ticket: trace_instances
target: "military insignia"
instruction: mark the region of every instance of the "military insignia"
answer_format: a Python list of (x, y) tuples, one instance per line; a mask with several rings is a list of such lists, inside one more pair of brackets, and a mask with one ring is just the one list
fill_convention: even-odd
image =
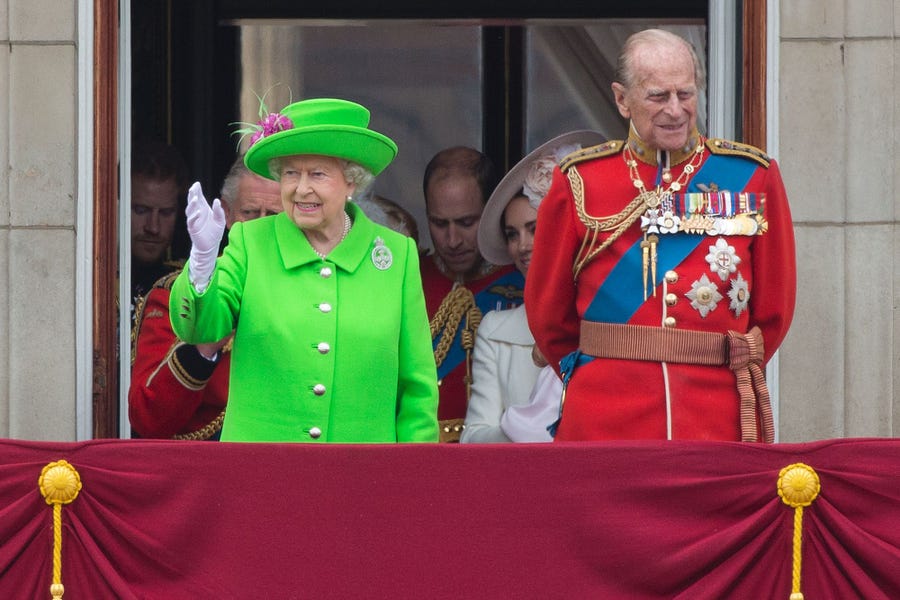
[(686, 233), (695, 234), (707, 234), (714, 235), (715, 222), (713, 218), (702, 215), (691, 215), (690, 217), (682, 218), (679, 225), (679, 230)]
[(691, 301), (691, 306), (699, 312), (704, 319), (709, 313), (716, 308), (718, 303), (723, 297), (719, 292), (715, 283), (711, 282), (705, 274), (696, 281), (692, 283), (691, 290), (685, 294)]
[(706, 146), (712, 154), (741, 156), (753, 160), (767, 169), (771, 161), (770, 157), (760, 149), (751, 145), (724, 139), (716, 138), (711, 138), (706, 141)]
[(494, 295), (500, 296), (508, 300), (524, 300), (524, 290), (521, 288), (511, 284), (499, 284), (490, 286), (488, 291)]
[(765, 233), (767, 226), (764, 216), (766, 198), (764, 193), (753, 193), (722, 191), (710, 191), (718, 188), (715, 183), (697, 185), (700, 189), (709, 190), (700, 193), (694, 192), (674, 195), (664, 209), (671, 210), (673, 216), (680, 218), (679, 231), (695, 234), (703, 234), (712, 236), (725, 235), (753, 236)]
[(559, 164), (561, 171), (565, 172), (572, 166), (584, 161), (600, 158), (621, 152), (625, 145), (622, 140), (612, 140), (604, 143), (575, 151), (563, 157)]
[(708, 246), (709, 252), (706, 256), (705, 260), (709, 263), (711, 272), (717, 273), (722, 281), (726, 281), (730, 275), (736, 271), (737, 265), (742, 261), (737, 255), (734, 246), (728, 244), (724, 238), (721, 237), (717, 239), (715, 244)]
[(759, 231), (759, 226), (757, 220), (751, 215), (744, 214), (729, 218), (717, 218), (713, 219), (713, 231), (712, 235), (736, 235), (749, 236), (756, 235)]
[(372, 251), (371, 255), (371, 259), (375, 267), (380, 270), (386, 270), (391, 267), (393, 259), (392, 253), (388, 247), (384, 245), (384, 241), (380, 236), (375, 238), (375, 246)]
[(651, 233), (659, 233), (658, 222), (660, 211), (655, 208), (649, 208), (641, 217), (641, 229), (646, 232)]
[(671, 234), (679, 232), (681, 219), (670, 210), (666, 210), (658, 220), (659, 231), (664, 234)]
[(743, 311), (747, 310), (750, 296), (749, 287), (747, 281), (743, 279), (742, 275), (738, 273), (737, 277), (731, 281), (730, 288), (727, 294), (731, 301), (729, 308), (735, 312), (735, 316), (739, 317)]

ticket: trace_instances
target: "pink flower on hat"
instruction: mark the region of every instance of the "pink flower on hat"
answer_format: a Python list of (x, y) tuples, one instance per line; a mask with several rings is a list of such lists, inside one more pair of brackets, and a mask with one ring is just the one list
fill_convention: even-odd
[(556, 158), (552, 155), (545, 155), (532, 162), (525, 177), (523, 188), (523, 192), (529, 200), (532, 206), (536, 208), (549, 190), (552, 179), (553, 169), (557, 163)]
[(250, 137), (250, 147), (260, 139), (272, 135), (281, 131), (292, 129), (294, 126), (291, 120), (287, 117), (277, 112), (267, 114), (262, 120), (257, 122), (258, 130)]
[(240, 146), (246, 136), (251, 135), (248, 148), (261, 139), (282, 131), (293, 129), (294, 125), (290, 118), (278, 112), (269, 112), (264, 99), (273, 88), (269, 88), (262, 96), (256, 95), (259, 102), (259, 109), (258, 114), (259, 120), (255, 123), (241, 122), (231, 123), (231, 125), (243, 126), (232, 133), (241, 135), (237, 146)]
[(523, 192), (528, 199), (531, 206), (536, 209), (549, 191), (553, 176), (553, 170), (564, 157), (570, 153), (581, 148), (581, 144), (572, 144), (557, 147), (537, 158), (532, 162), (525, 176), (523, 187)]

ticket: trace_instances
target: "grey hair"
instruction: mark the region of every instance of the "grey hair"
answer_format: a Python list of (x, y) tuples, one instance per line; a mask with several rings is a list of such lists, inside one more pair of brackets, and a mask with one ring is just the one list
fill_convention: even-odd
[[(347, 182), (355, 185), (355, 192), (359, 194), (368, 188), (374, 182), (374, 176), (371, 171), (356, 162), (341, 158), (334, 157), (340, 165), (344, 177)], [(274, 179), (280, 181), (282, 166), (282, 155), (269, 160), (268, 167), (270, 173)]]
[(223, 181), (220, 191), (220, 198), (229, 204), (234, 203), (238, 196), (240, 182), (243, 177), (253, 173), (246, 167), (242, 155), (237, 157), (231, 166)]
[(661, 29), (647, 29), (635, 33), (628, 37), (623, 46), (619, 56), (614, 76), (614, 80), (629, 89), (636, 84), (634, 72), (634, 56), (637, 48), (644, 45), (681, 46), (687, 49), (691, 57), (694, 68), (695, 83), (700, 92), (706, 89), (706, 77), (704, 69), (694, 46), (682, 37), (669, 31)]

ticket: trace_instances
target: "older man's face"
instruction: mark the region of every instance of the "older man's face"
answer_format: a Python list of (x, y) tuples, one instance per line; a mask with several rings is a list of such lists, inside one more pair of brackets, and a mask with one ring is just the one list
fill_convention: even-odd
[(238, 186), (237, 198), (233, 200), (233, 206), (228, 207), (226, 214), (227, 223), (229, 227), (235, 222), (245, 222), (258, 218), (283, 212), (284, 208), (281, 197), (281, 190), (279, 182), (249, 173), (241, 177)]
[(652, 45), (648, 44), (635, 49), (633, 68), (634, 81), (629, 89), (618, 83), (612, 85), (620, 115), (631, 120), (642, 140), (652, 147), (667, 151), (683, 149), (687, 145), (689, 136), (696, 125), (698, 92), (693, 63), (689, 49), (676, 45)]

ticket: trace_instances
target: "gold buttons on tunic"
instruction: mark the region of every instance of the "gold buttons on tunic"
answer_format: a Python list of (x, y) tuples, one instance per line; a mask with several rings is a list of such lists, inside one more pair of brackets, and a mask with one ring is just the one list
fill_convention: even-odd
[(320, 396), (324, 395), (326, 391), (326, 387), (322, 384), (317, 384), (313, 386), (313, 392), (315, 395)]
[(328, 303), (322, 303), (318, 305), (319, 310), (324, 313), (328, 313), (332, 310), (332, 306)]
[(326, 266), (326, 267), (321, 268), (320, 272), (320, 276), (323, 278), (329, 278), (332, 274), (332, 270), (331, 268)]
[(317, 345), (317, 349), (320, 354), (327, 354), (330, 350), (330, 345), (326, 342), (321, 342)]
[(666, 305), (671, 306), (673, 306), (677, 304), (678, 300), (678, 298), (676, 294), (672, 293), (669, 293), (665, 295), (665, 301)]
[(675, 270), (670, 270), (665, 273), (665, 279), (667, 283), (673, 284), (677, 282), (679, 278), (678, 274)]
[(317, 438), (321, 437), (322, 432), (320, 428), (316, 427), (312, 427), (311, 429), (310, 427), (309, 433), (310, 437), (314, 439), (319, 439)]
[(670, 328), (674, 328), (676, 325), (676, 319), (673, 317), (669, 316), (664, 319), (664, 323), (665, 327)]

